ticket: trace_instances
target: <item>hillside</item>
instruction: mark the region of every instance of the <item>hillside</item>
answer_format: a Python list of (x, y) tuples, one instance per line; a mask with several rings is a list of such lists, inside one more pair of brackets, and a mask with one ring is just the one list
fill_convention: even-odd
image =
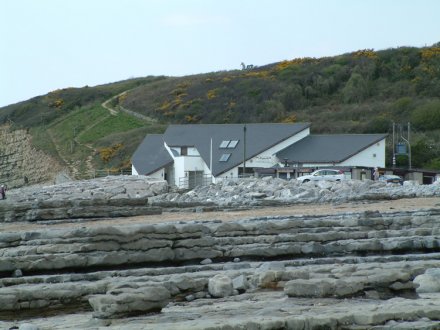
[[(146, 120), (137, 118), (119, 111), (110, 111), (111, 109), (105, 108), (107, 100), (111, 100), (114, 96), (143, 84), (147, 84), (165, 77), (146, 77), (93, 87), (73, 88), (67, 88), (51, 92), (46, 95), (36, 97), (24, 102), (11, 105), (0, 109), (0, 122), (6, 125), (9, 130), (25, 129), (32, 137), (31, 142), (35, 148), (44, 152), (68, 170), (71, 176), (77, 178), (88, 178), (112, 171), (119, 171), (130, 168), (129, 160), (133, 151), (146, 133), (162, 131), (164, 127), (151, 119)], [(11, 178), (6, 183), (13, 185), (17, 178)], [(22, 175), (18, 170), (6, 176)], [(2, 142), (0, 140), (0, 151)]]
[[(130, 157), (146, 133), (162, 132), (168, 123), (229, 123), (252, 122), (312, 122), (312, 133), (391, 133), (392, 121), (405, 126), (408, 121), (412, 123), (411, 139), (413, 158), (413, 167), (440, 168), (440, 43), (432, 46), (423, 48), (407, 47), (377, 51), (361, 50), (339, 56), (322, 58), (303, 58), (280, 62), (258, 67), (242, 64), (242, 70), (216, 72), (182, 77), (150, 77), (133, 79), (95, 87), (69, 88), (60, 90), (0, 109), (0, 123), (10, 124), (12, 128), (26, 128), (33, 137), (32, 142), (35, 147), (49, 154), (67, 167), (76, 178), (96, 176), (96, 169), (117, 171), (130, 168)], [(407, 161), (404, 156), (398, 159), (398, 166), (405, 166)]]
[[(313, 133), (392, 133), (392, 121), (405, 125), (410, 121), (412, 125), (413, 167), (440, 168), (440, 153), (439, 144), (440, 130), (440, 44), (431, 47), (421, 48), (405, 47), (380, 51), (362, 50), (334, 57), (322, 58), (303, 58), (235, 71), (212, 73), (159, 81), (149, 86), (141, 86), (131, 91), (121, 102), (122, 106), (166, 122), (181, 123), (294, 122), (311, 122)], [(398, 161), (401, 166), (406, 166), (406, 159), (401, 157)]]

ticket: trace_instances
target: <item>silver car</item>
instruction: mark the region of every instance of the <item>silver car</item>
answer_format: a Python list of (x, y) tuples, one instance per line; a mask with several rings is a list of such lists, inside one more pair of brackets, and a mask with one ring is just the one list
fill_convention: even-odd
[(345, 176), (343, 172), (339, 170), (329, 169), (321, 169), (314, 172), (309, 175), (306, 175), (298, 177), (297, 180), (301, 181), (303, 183), (311, 181), (319, 181), (323, 180), (332, 181), (339, 181), (344, 180)]

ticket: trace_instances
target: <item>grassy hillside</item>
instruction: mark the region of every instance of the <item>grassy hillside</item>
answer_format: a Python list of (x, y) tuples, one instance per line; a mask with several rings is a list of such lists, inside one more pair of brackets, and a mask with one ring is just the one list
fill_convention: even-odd
[(32, 142), (35, 147), (47, 153), (69, 168), (72, 175), (78, 178), (84, 178), (94, 175), (95, 170), (108, 169), (117, 171), (130, 168), (129, 159), (137, 146), (146, 134), (164, 131), (164, 126), (155, 122), (138, 119), (119, 111), (112, 113), (103, 107), (102, 103), (121, 93), (141, 85), (150, 84), (166, 77), (148, 77), (135, 79), (94, 87), (70, 88), (54, 91), (46, 95), (37, 97), (27, 101), (11, 105), (0, 109), (0, 123), (7, 123), (16, 128), (27, 128), (33, 137)]
[[(148, 86), (141, 86), (131, 91), (119, 102), (123, 106), (165, 122), (180, 123), (226, 123), (249, 122), (311, 122), (313, 133), (391, 133), (393, 121), (402, 124), (412, 122), (413, 166), (439, 168), (440, 160), (439, 133), (440, 123), (440, 43), (431, 47), (421, 48), (405, 47), (380, 51), (362, 50), (334, 57), (322, 58), (301, 58), (249, 69), (225, 72), (219, 72), (158, 81)], [(401, 158), (399, 162), (403, 167), (407, 159)]]
[[(69, 88), (60, 90), (0, 109), (0, 123), (11, 123), (17, 127), (28, 128), (32, 135), (34, 145), (52, 155), (69, 166), (72, 172), (78, 177), (89, 175), (96, 169), (111, 169), (118, 170), (130, 167), (130, 157), (145, 134), (162, 132), (168, 123), (229, 123), (252, 122), (312, 122), (312, 133), (391, 133), (392, 122), (404, 124), (411, 121), (412, 127), (413, 166), (440, 169), (440, 43), (429, 47), (421, 48), (405, 47), (379, 51), (363, 50), (328, 58), (302, 58), (256, 67), (249, 66), (242, 70), (227, 71), (180, 77), (150, 77), (133, 79), (95, 87)], [(144, 117), (135, 117), (123, 110), (135, 111)], [(403, 157), (397, 160), (404, 167), (407, 159)]]

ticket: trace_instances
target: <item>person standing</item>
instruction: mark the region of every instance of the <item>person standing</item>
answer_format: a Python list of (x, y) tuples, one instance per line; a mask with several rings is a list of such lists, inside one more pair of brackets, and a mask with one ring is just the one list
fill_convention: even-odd
[(0, 195), (2, 200), (6, 199), (6, 189), (4, 185), (2, 184), (0, 187)]
[(378, 180), (380, 175), (379, 170), (376, 166), (374, 169), (373, 175), (374, 181), (377, 181)]

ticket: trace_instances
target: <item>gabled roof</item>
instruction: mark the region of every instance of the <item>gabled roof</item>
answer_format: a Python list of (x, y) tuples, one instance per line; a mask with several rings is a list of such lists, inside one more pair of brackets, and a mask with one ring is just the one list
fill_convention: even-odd
[[(164, 139), (169, 147), (178, 146), (196, 147), (205, 163), (210, 167), (210, 155), (211, 137), (212, 139), (212, 174), (216, 176), (229, 170), (237, 166), (243, 162), (244, 152), (243, 144), (244, 130), (244, 124), (196, 124), (192, 125), (170, 125), (164, 135)], [(275, 145), (310, 127), (310, 123), (278, 124), (267, 123), (265, 124), (246, 124), (246, 161)], [(221, 141), (238, 141), (237, 145), (233, 148), (220, 148)], [(230, 154), (228, 160), (223, 162), (219, 161), (223, 154)]]
[(164, 145), (163, 134), (151, 134), (146, 136), (142, 142), (138, 147), (133, 155), (132, 159), (132, 163), (137, 172), (142, 175), (147, 175), (152, 173), (164, 167), (173, 162), (173, 159), (165, 148)]
[(277, 157), (280, 159), (287, 159), (291, 162), (310, 163), (339, 163), (344, 161), (372, 145), (386, 138), (387, 134), (342, 134), (338, 135), (310, 135), (290, 146), (277, 153)]

